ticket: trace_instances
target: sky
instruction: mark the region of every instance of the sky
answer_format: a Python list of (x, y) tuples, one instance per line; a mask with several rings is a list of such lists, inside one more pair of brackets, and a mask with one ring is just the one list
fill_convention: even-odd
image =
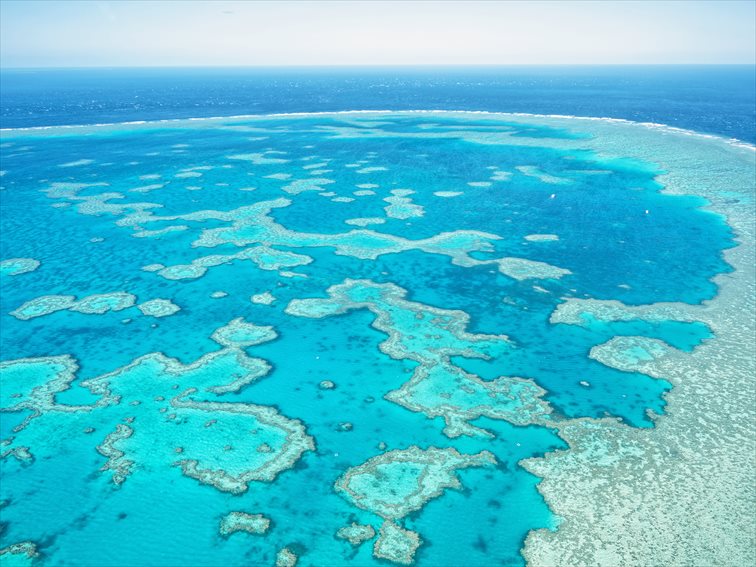
[(601, 64), (722, 63), (756, 63), (756, 0), (606, 1), (421, 1), (192, 1), (0, 0), (0, 67), (26, 67), (373, 65)]

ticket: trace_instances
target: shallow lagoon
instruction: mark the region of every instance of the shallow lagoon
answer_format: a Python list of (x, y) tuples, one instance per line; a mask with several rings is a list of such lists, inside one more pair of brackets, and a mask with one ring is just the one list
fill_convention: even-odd
[[(702, 323), (659, 320), (554, 325), (548, 321), (556, 306), (567, 298), (617, 299), (628, 305), (673, 301), (696, 304), (716, 294), (711, 277), (729, 270), (720, 253), (734, 243), (723, 218), (701, 209), (703, 199), (661, 194), (656, 164), (596, 156), (578, 121), (572, 129), (547, 127), (516, 117), (473, 118), (463, 115), (360, 114), (219, 120), (3, 133), (3, 259), (32, 258), (42, 263), (32, 272), (2, 275), (3, 360), (70, 355), (80, 365), (70, 389), (0, 415), (5, 446), (2, 547), (21, 541), (34, 541), (47, 564), (214, 564), (271, 563), (284, 546), (300, 556), (300, 564), (372, 564), (372, 541), (356, 548), (334, 534), (354, 521), (379, 529), (384, 520), (334, 491), (334, 483), (347, 471), (379, 455), (415, 446), (454, 448), (467, 456), (489, 450), (497, 464), (451, 471), (462, 486), (449, 488), (397, 522), (421, 538), (414, 560), (419, 564), (523, 564), (519, 551), (527, 531), (558, 524), (536, 489), (537, 478), (518, 466), (520, 460), (566, 446), (549, 424), (569, 418), (614, 416), (637, 428), (653, 427), (648, 410), (662, 415), (669, 383), (635, 372), (621, 372), (588, 358), (591, 348), (617, 336), (647, 336), (687, 352), (712, 335)], [(210, 335), (237, 318), (275, 329), (276, 339), (241, 348), (244, 357), (266, 360), (273, 369), (237, 391), (221, 394), (206, 389), (231, 382), (249, 367), (206, 364), (204, 376), (173, 374), (167, 379), (196, 404), (218, 404), (219, 424), (229, 405), (271, 408), (285, 420), (301, 422), (312, 443), (274, 478), (250, 482), (247, 492), (225, 491), (145, 452), (145, 441), (110, 438), (132, 465), (123, 483), (101, 468), (112, 454), (101, 447), (119, 422), (148, 437), (160, 427), (83, 383), (158, 351), (187, 365), (222, 347)], [(94, 315), (65, 309), (24, 321), (9, 315), (24, 303), (49, 294), (82, 297), (121, 291), (135, 295), (137, 305)], [(502, 401), (465, 406), (466, 381), (491, 388), (496, 378), (504, 391), (515, 382), (536, 386), (549, 412), (521, 410), (510, 419), (495, 411)], [(328, 289), (351, 279), (394, 285), (407, 292), (402, 301), (377, 310), (367, 284), (357, 285), (342, 314), (291, 312), (299, 300), (329, 297)], [(384, 398), (438, 363), (453, 372), (455, 392), (442, 382), (420, 406)], [(231, 510), (265, 514), (273, 523), (266, 535), (219, 534), (220, 519)], [(240, 442), (238, 461), (227, 457), (239, 435), (231, 425), (207, 448), (216, 469), (238, 467), (247, 460)], [(167, 279), (147, 265), (180, 266), (200, 261), (208, 268), (199, 278)], [(439, 413), (446, 398), (472, 426), (450, 432)], [(167, 299), (181, 309), (163, 318), (146, 315), (137, 306), (154, 299)], [(178, 424), (172, 446), (182, 449), (203, 432)], [(262, 246), (261, 254), (239, 259), (199, 260)], [(155, 398), (147, 384), (161, 373), (151, 372), (129, 387)], [(78, 431), (52, 446), (45, 441), (54, 430)], [(378, 217), (385, 222), (361, 229), (346, 220)], [(166, 416), (182, 402), (162, 393)], [(280, 447), (265, 435), (270, 461), (276, 461)], [(276, 300), (267, 305), (249, 299), (266, 291)], [(535, 262), (511, 269), (511, 258)], [(31, 411), (41, 414), (16, 431)], [(580, 149), (564, 149), (564, 140), (581, 144)]]

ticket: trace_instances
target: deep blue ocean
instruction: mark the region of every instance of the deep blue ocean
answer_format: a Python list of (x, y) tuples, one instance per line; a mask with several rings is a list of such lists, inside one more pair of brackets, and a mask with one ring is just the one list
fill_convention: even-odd
[[(520, 549), (528, 531), (560, 524), (519, 461), (567, 448), (553, 424), (577, 418), (617, 418), (631, 428), (654, 428), (653, 414), (664, 415), (669, 381), (607, 366), (588, 356), (592, 348), (618, 336), (656, 338), (686, 352), (713, 336), (703, 323), (658, 320), (605, 322), (584, 315), (580, 324), (553, 324), (549, 317), (564, 301), (618, 300), (631, 306), (665, 301), (698, 304), (717, 295), (713, 277), (731, 270), (721, 252), (735, 245), (730, 227), (698, 197), (664, 194), (661, 164), (599, 154), (590, 120), (555, 126), (521, 116), (436, 113), (332, 114), (140, 123), (144, 121), (219, 116), (377, 109), (457, 109), (611, 117), (654, 122), (754, 142), (754, 67), (543, 68), (314, 70), (139, 70), (3, 71), (0, 173), (0, 557), (5, 565), (173, 566), (290, 565), (363, 566), (415, 563), (421, 567), (523, 565)], [(640, 344), (615, 355), (630, 361), (654, 357)], [(138, 122), (127, 125), (18, 130), (13, 127)]]
[(357, 110), (406, 110), (410, 109), (477, 110), (621, 118), (635, 121), (656, 122), (756, 143), (756, 67), (749, 65), (663, 65), (655, 66), (525, 66), (462, 68), (267, 68), (15, 70), (0, 70), (0, 114), (3, 128), (252, 114)]

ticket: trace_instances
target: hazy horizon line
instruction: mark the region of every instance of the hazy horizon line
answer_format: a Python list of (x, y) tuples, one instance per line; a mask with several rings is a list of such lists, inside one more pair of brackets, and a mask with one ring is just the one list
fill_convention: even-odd
[(711, 63), (689, 62), (630, 63), (621, 62), (617, 63), (468, 63), (396, 63), (338, 64), (255, 64), (201, 65), (72, 65), (50, 66), (0, 66), (0, 71), (17, 70), (58, 70), (113, 69), (284, 69), (289, 68), (293, 69), (370, 68), (486, 68), (525, 67), (670, 67), (696, 66), (701, 67), (739, 66), (746, 67), (756, 67), (756, 62), (723, 62)]

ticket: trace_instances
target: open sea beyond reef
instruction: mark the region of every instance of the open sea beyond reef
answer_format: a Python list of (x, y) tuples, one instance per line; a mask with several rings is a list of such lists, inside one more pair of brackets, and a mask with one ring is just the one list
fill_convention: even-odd
[[(716, 319), (721, 274), (752, 295), (752, 286), (725, 251), (753, 244), (752, 226), (737, 217), (753, 210), (754, 66), (723, 67), (610, 67), (400, 70), (3, 70), (0, 152), (1, 289), (0, 438), (0, 559), (3, 565), (175, 566), (416, 564), (422, 566), (524, 565), (523, 545), (532, 530), (561, 530), (557, 499), (544, 498), (537, 484), (553, 473), (543, 455), (565, 455), (600, 428), (648, 436), (665, 421), (679, 381), (659, 370), (670, 357), (692, 357), (732, 327), (750, 339), (747, 304), (740, 327)], [(589, 461), (608, 467), (638, 456), (623, 445), (592, 443)], [(536, 114), (608, 117), (619, 121), (540, 116)]]

